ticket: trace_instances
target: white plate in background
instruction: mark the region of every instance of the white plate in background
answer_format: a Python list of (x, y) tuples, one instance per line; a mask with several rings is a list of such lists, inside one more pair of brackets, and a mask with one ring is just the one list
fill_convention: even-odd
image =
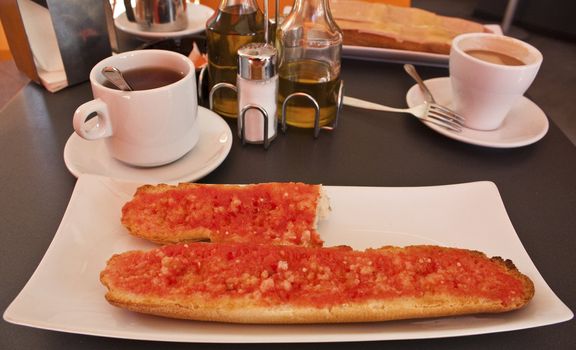
[(142, 37), (153, 38), (171, 38), (200, 33), (205, 30), (206, 21), (211, 17), (214, 12), (214, 10), (207, 6), (199, 4), (194, 4), (188, 3), (187, 6), (186, 11), (188, 18), (188, 26), (185, 30), (170, 32), (158, 32), (144, 31), (134, 22), (129, 21), (125, 12), (116, 17), (114, 21), (116, 27), (121, 30), (127, 33)]

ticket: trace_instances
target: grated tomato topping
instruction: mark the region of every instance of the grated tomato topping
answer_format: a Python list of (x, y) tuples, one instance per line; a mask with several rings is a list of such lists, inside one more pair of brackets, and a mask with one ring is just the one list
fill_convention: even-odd
[(523, 285), (520, 280), (506, 273), (505, 268), (492, 262), (484, 256), (461, 249), (430, 246), (413, 246), (402, 249), (386, 248), (376, 250), (354, 251), (347, 247), (325, 248), (311, 248), (292, 246), (275, 246), (252, 244), (232, 244), (193, 243), (169, 245), (147, 252), (131, 252), (118, 255), (111, 259), (105, 272), (114, 287), (128, 292), (141, 293), (164, 297), (176, 296), (180, 298), (201, 293), (203, 297), (216, 299), (222, 296), (245, 296), (269, 305), (284, 303), (313, 306), (327, 306), (372, 299), (381, 299), (401, 297), (415, 297), (435, 294), (482, 297), (493, 300), (497, 300), (506, 305), (522, 295)]
[(214, 186), (208, 185), (192, 186), (156, 193), (141, 193), (123, 207), (123, 220), (131, 221), (142, 228), (151, 232), (171, 234), (202, 228), (210, 230), (212, 242), (250, 242), (322, 246), (322, 241), (315, 229), (316, 209), (319, 198), (319, 186), (300, 183), (266, 183), (246, 186)]

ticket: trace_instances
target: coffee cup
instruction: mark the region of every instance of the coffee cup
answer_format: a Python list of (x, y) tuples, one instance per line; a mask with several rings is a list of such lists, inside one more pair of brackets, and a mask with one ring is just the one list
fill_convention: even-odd
[(487, 33), (469, 33), (457, 36), (453, 41), (449, 58), (450, 77), (453, 97), (453, 108), (466, 119), (465, 126), (469, 128), (480, 130), (494, 130), (501, 126), (510, 110), (524, 94), (535, 78), (543, 60), (542, 54), (534, 47), (520, 40), (505, 36)]
[[(194, 65), (185, 55), (164, 50), (137, 50), (123, 53), (106, 58), (94, 66), (90, 73), (90, 81), (94, 99), (83, 104), (74, 112), (73, 123), (75, 132), (81, 137), (87, 140), (104, 140), (111, 156), (130, 165), (145, 167), (158, 166), (172, 162), (182, 157), (197, 144), (199, 137), (197, 114), (198, 105)], [(118, 67), (135, 91), (123, 91), (113, 87), (102, 73), (102, 69), (108, 66)]]

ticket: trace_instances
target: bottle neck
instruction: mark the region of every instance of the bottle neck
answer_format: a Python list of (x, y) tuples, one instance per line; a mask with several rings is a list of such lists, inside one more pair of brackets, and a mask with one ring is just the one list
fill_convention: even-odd
[(248, 13), (252, 12), (255, 10), (260, 9), (256, 0), (221, 0), (218, 9), (222, 11), (226, 9), (235, 8), (235, 12), (239, 14)]
[(333, 21), (330, 11), (329, 4), (329, 0), (295, 0), (294, 7), (292, 11), (293, 13), (297, 13), (300, 18), (306, 18), (313, 22), (321, 21), (325, 20), (331, 22)]

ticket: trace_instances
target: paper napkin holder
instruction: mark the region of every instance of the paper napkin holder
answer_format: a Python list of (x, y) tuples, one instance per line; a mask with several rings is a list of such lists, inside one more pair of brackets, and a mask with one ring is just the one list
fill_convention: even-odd
[(108, 30), (106, 12), (110, 6), (107, 0), (2, 0), (0, 4), (0, 16), (12, 55), (18, 68), (32, 80), (52, 91), (57, 91), (65, 87), (77, 84), (88, 80), (90, 70), (96, 63), (112, 54), (111, 39)]

